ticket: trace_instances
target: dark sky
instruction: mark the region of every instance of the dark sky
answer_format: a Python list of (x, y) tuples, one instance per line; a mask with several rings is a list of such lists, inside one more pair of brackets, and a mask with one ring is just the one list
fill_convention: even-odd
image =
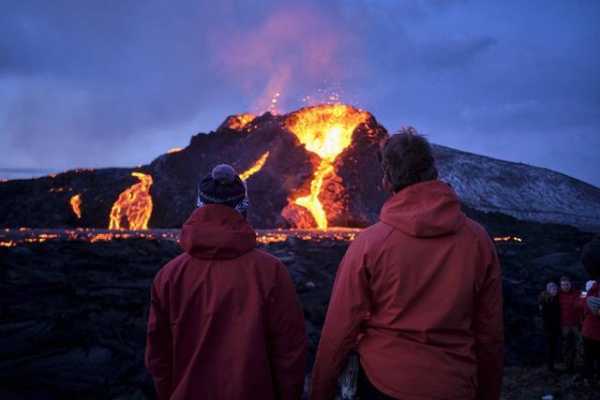
[(281, 92), (279, 111), (298, 109), (307, 95), (314, 101), (336, 92), (341, 100), (371, 111), (390, 132), (404, 125), (413, 125), (434, 142), (490, 156), (551, 168), (600, 186), (600, 0), (531, 0), (525, 1), (441, 0), (215, 1), (162, 1), (0, 0), (0, 167), (28, 167), (62, 169), (78, 167), (129, 166), (148, 162), (171, 147), (184, 147), (193, 133), (215, 129), (228, 113), (265, 110), (275, 92)]

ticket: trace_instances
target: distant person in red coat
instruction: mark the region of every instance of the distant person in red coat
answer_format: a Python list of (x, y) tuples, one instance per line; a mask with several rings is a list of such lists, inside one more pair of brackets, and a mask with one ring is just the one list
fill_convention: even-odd
[(311, 399), (316, 400), (332, 400), (336, 389), (336, 382), (352, 350), (359, 355), (358, 393), (359, 399), (397, 399), (410, 400), (441, 399), (472, 399), (499, 400), (503, 370), (503, 325), (501, 268), (494, 245), (484, 228), (464, 215), (457, 195), (449, 185), (437, 179), (437, 173), (429, 142), (410, 128), (391, 136), (383, 146), (381, 157), (384, 179), (383, 184), (392, 194), (382, 208), (379, 222), (363, 231), (350, 246), (338, 269), (319, 345), (313, 373)]
[(570, 278), (563, 275), (560, 279), (560, 287), (559, 298), (562, 342), (563, 356), (568, 372), (572, 373), (575, 372), (575, 363), (580, 336), (579, 326), (580, 322), (579, 313), (578, 309), (579, 305), (580, 292), (574, 289)]
[(245, 219), (248, 203), (245, 186), (231, 166), (219, 165), (201, 181), (198, 190), (198, 207), (184, 224), (180, 239), (184, 253), (172, 260), (157, 273), (152, 286), (145, 363), (154, 380), (159, 400), (187, 400), (200, 399), (221, 400), (274, 399), (297, 400), (302, 396), (306, 358), (306, 341), (303, 314), (287, 269), (278, 259), (256, 248), (256, 235)]
[(596, 281), (593, 284), (591, 289), (586, 293), (585, 316), (582, 333), (584, 344), (584, 377), (588, 383), (592, 382), (596, 373), (600, 372), (600, 287), (598, 283), (600, 280), (600, 236), (597, 236), (584, 247), (582, 254), (582, 262), (589, 276)]

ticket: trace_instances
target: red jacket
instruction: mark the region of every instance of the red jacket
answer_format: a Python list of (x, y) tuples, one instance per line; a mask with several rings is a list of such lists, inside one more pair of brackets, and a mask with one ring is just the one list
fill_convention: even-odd
[[(593, 340), (600, 341), (600, 316), (596, 315), (593, 315), (591, 311), (585, 302), (583, 303), (584, 309), (584, 315), (585, 315), (583, 324), (582, 335), (587, 338)], [(600, 288), (597, 282), (590, 290), (587, 294), (586, 298), (591, 296), (600, 297)]]
[(501, 271), (494, 245), (482, 227), (464, 216), (454, 191), (444, 182), (432, 181), (411, 186), (397, 193), (386, 202), (381, 212), (380, 222), (363, 231), (349, 248), (338, 270), (314, 366), (311, 399), (316, 400), (330, 400), (349, 351), (356, 350), (368, 378), (379, 390), (392, 397), (404, 399), (499, 399), (503, 368), (503, 324)]
[(195, 211), (183, 226), (180, 242), (185, 252), (167, 264), (157, 273), (152, 287), (145, 362), (154, 379), (159, 400), (174, 399), (300, 399), (303, 389), (306, 354), (306, 341), (303, 314), (292, 282), (284, 265), (274, 257), (256, 249), (256, 234), (240, 214), (227, 206), (209, 205)]
[(566, 327), (579, 326), (580, 318), (578, 308), (579, 304), (580, 292), (572, 289), (568, 292), (564, 292), (561, 290), (558, 295), (559, 297), (561, 326)]

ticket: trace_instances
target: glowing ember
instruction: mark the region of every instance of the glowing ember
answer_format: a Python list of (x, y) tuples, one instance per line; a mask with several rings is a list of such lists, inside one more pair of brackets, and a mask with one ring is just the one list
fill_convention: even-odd
[(523, 239), (519, 237), (513, 236), (504, 236), (500, 237), (495, 237), (493, 238), (494, 242), (516, 242), (520, 243), (523, 242)]
[(279, 98), (281, 94), (280, 92), (276, 92), (273, 96), (271, 100), (271, 102), (269, 106), (269, 110), (272, 114), (276, 114), (278, 113), (277, 109), (277, 105)]
[(255, 162), (253, 166), (239, 175), (240, 179), (244, 181), (248, 179), (262, 168), (266, 162), (269, 156), (270, 152), (268, 151), (267, 151)]
[(148, 222), (152, 213), (153, 205), (152, 198), (149, 192), (150, 188), (153, 183), (152, 176), (139, 172), (133, 172), (132, 175), (141, 181), (133, 185), (119, 195), (111, 210), (110, 215), (109, 229), (125, 229), (124, 219), (127, 221), (127, 228), (134, 230), (148, 229)]
[(253, 121), (256, 117), (252, 114), (248, 113), (242, 113), (229, 118), (226, 124), (228, 128), (235, 130), (241, 130), (247, 125)]
[(368, 113), (356, 109), (342, 104), (328, 104), (303, 109), (291, 115), (285, 122), (286, 128), (296, 135), (300, 142), (305, 145), (306, 149), (320, 156), (320, 163), (317, 167), (310, 185), (310, 194), (306, 196), (293, 198), (293, 203), (309, 210), (319, 229), (328, 229), (327, 215), (319, 197), (324, 179), (334, 173), (333, 163), (338, 155), (351, 144), (353, 133), (356, 127), (368, 119)]
[(77, 217), (79, 220), (81, 217), (81, 203), (82, 203), (80, 194), (79, 194), (72, 196), (70, 199), (70, 204), (74, 213)]
[(109, 241), (113, 239), (114, 237), (114, 235), (110, 233), (101, 233), (93, 236), (90, 240), (91, 243), (95, 243), (99, 241)]
[(176, 148), (172, 148), (167, 151), (167, 154), (173, 154), (181, 151), (182, 150), (184, 149), (178, 147)]
[(288, 238), (288, 235), (284, 233), (275, 233), (273, 234), (267, 234), (257, 235), (257, 242), (261, 244), (267, 245), (269, 244), (285, 242)]
[[(62, 230), (26, 230), (26, 231), (7, 229), (0, 231), (0, 247), (13, 247), (55, 241), (80, 241), (87, 242), (92, 244), (117, 240), (137, 239), (178, 241), (181, 231), (172, 229), (167, 230), (159, 229), (144, 231), (123, 230), (116, 232), (102, 229), (84, 228)], [(269, 245), (286, 242), (290, 236), (302, 240), (319, 242), (329, 240), (348, 242), (354, 240), (360, 229), (352, 228), (332, 228), (327, 231), (315, 230), (300, 230), (296, 229), (288, 230), (257, 230), (257, 242), (263, 245)]]

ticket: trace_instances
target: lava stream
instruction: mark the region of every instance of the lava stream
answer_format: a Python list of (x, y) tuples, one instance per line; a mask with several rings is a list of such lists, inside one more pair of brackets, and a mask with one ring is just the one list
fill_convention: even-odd
[(79, 219), (81, 219), (81, 202), (82, 204), (81, 196), (82, 195), (78, 194), (73, 196), (70, 199), (70, 204), (74, 213), (77, 217)]
[(248, 169), (239, 175), (240, 179), (244, 181), (248, 179), (253, 175), (262, 169), (268, 158), (270, 153), (271, 152), (267, 151)]
[(129, 226), (127, 228), (133, 230), (144, 230), (148, 229), (148, 222), (152, 213), (153, 203), (149, 190), (153, 182), (152, 176), (139, 172), (133, 172), (131, 175), (141, 180), (121, 193), (111, 209), (110, 216), (109, 229), (125, 229), (123, 221), (125, 218)]
[(326, 177), (334, 172), (333, 164), (338, 155), (351, 144), (353, 133), (357, 126), (368, 119), (368, 113), (343, 104), (328, 104), (305, 108), (293, 114), (286, 121), (286, 127), (304, 144), (306, 149), (318, 155), (320, 159), (319, 165), (317, 166), (310, 185), (310, 195), (299, 197), (292, 196), (293, 203), (309, 210), (313, 217), (319, 229), (328, 229), (328, 221), (325, 209), (319, 197), (323, 183)]

